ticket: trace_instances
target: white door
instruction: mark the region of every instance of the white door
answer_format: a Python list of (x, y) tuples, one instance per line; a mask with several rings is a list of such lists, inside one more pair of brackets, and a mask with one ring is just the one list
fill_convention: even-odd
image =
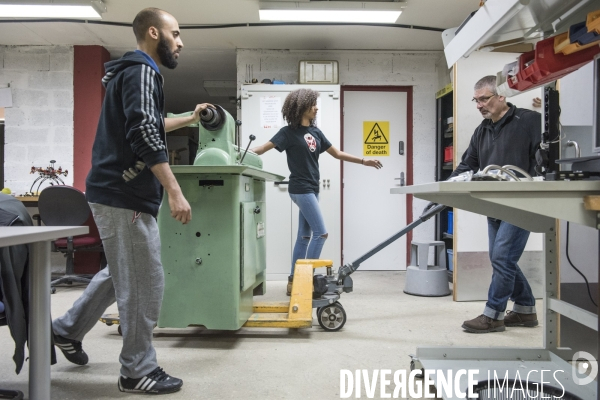
[[(406, 226), (406, 209), (405, 196), (390, 195), (390, 188), (401, 184), (400, 177), (403, 172), (406, 185), (407, 173), (407, 96), (407, 92), (371, 91), (343, 91), (344, 114), (343, 143), (345, 152), (367, 159), (379, 159), (384, 166), (380, 170), (351, 163), (345, 163), (343, 170), (343, 264), (352, 262)], [(406, 235), (359, 265), (360, 270), (406, 270)], [(404, 150), (404, 155), (399, 155), (401, 145)]]
[[(242, 87), (242, 145), (246, 145), (250, 134), (256, 135), (256, 141), (251, 146), (262, 144), (270, 140), (285, 123), (275, 117), (276, 112), (281, 119), (281, 107), (288, 93), (299, 88), (310, 88), (319, 92), (317, 125), (333, 145), (340, 148), (340, 111), (339, 86), (335, 85), (310, 86), (306, 85), (250, 85)], [(266, 193), (267, 280), (286, 280), (290, 272), (293, 247), (296, 239), (298, 222), (298, 210), (289, 197), (287, 185), (267, 182)], [(340, 204), (341, 200), (340, 163), (328, 154), (322, 153), (319, 160), (321, 180), (319, 201), (329, 235), (320, 257), (333, 260), (336, 267), (341, 265), (341, 227)], [(274, 149), (261, 156), (264, 170), (284, 176), (287, 182), (290, 174), (285, 154)]]

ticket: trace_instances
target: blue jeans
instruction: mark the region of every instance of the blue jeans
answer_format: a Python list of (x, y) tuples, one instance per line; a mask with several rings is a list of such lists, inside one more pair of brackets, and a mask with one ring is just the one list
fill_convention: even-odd
[(294, 273), (295, 264), (298, 259), (318, 259), (327, 238), (327, 231), (325, 227), (324, 220), (318, 202), (318, 194), (314, 193), (300, 194), (294, 194), (290, 193), (291, 200), (299, 207), (299, 218), (297, 239), (293, 250), (291, 272), (292, 277)]
[(513, 311), (518, 313), (531, 314), (535, 313), (535, 299), (528, 281), (517, 264), (525, 248), (530, 232), (498, 219), (488, 218), (489, 255), (493, 270), (492, 281), (490, 285), (484, 315), (494, 319), (504, 319), (504, 314), (509, 299), (515, 302)]

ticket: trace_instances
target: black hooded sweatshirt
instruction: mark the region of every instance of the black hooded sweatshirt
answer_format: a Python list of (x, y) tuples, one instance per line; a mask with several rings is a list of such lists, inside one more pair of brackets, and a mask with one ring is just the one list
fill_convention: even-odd
[[(105, 63), (106, 74), (102, 80), (106, 91), (92, 152), (92, 166), (86, 180), (86, 197), (89, 202), (146, 213), (157, 216), (163, 193), (162, 186), (150, 169), (154, 165), (168, 161), (165, 126), (163, 117), (164, 107), (163, 78), (150, 58), (143, 53), (135, 51), (126, 53), (121, 59)], [(135, 166), (136, 162), (142, 160), (145, 164), (144, 169), (133, 179), (127, 182), (123, 178), (123, 171)]]
[(534, 176), (536, 163), (535, 154), (541, 142), (541, 114), (531, 110), (518, 108), (508, 102), (509, 109), (501, 119), (494, 124), (491, 119), (484, 119), (476, 129), (471, 139), (469, 146), (463, 155), (460, 163), (449, 177), (453, 177), (470, 170), (476, 172), (491, 164), (502, 165), (514, 165)]

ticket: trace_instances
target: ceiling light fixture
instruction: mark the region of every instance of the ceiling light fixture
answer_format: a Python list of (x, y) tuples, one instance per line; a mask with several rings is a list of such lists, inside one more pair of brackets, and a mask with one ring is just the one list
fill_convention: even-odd
[(86, 1), (71, 1), (67, 0), (55, 2), (30, 0), (25, 4), (0, 4), (0, 18), (71, 18), (98, 19), (102, 19), (102, 13), (106, 12), (106, 7), (102, 0)]
[(405, 6), (403, 2), (365, 2), (343, 1), (261, 1), (259, 4), (259, 15), (261, 21), (283, 21), (306, 22), (338, 22), (361, 23), (377, 23), (386, 24), (395, 23)]

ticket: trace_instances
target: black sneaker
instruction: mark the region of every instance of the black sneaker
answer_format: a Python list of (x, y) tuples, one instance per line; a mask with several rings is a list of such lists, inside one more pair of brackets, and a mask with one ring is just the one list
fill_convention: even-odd
[(162, 368), (158, 367), (146, 376), (137, 379), (129, 378), (122, 375), (119, 378), (118, 383), (118, 387), (121, 392), (128, 392), (154, 394), (165, 394), (179, 391), (183, 384), (183, 380), (168, 375)]
[(69, 362), (79, 365), (86, 365), (88, 362), (88, 356), (82, 348), (82, 342), (65, 338), (59, 335), (53, 334), (54, 343), (62, 352)]

